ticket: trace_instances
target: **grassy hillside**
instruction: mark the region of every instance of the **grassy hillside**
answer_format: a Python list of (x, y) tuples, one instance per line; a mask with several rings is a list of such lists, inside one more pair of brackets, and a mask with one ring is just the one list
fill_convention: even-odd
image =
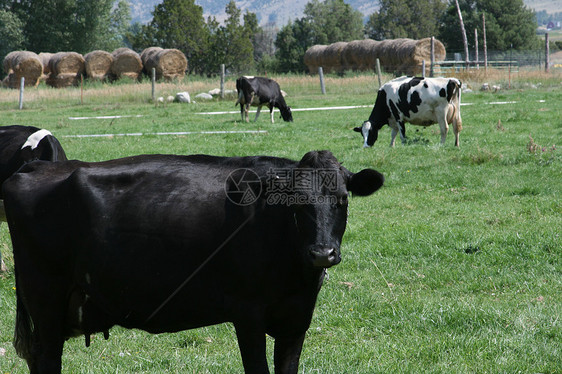
[[(408, 144), (389, 148), (390, 130), (385, 126), (373, 148), (363, 150), (360, 136), (351, 130), (369, 116), (378, 86), (375, 76), (327, 77), (327, 95), (321, 95), (317, 77), (299, 76), (274, 77), (288, 94), (287, 101), (294, 109), (295, 123), (270, 123), (266, 113), (256, 122), (242, 123), (239, 114), (200, 114), (219, 111), (237, 111), (233, 99), (181, 104), (156, 105), (150, 101), (150, 84), (87, 85), (81, 97), (80, 89), (26, 89), (24, 110), (17, 110), (17, 92), (0, 88), (0, 125), (26, 124), (47, 128), (58, 137), (70, 158), (95, 161), (144, 153), (239, 155), (263, 154), (300, 159), (308, 150), (329, 149), (351, 171), (374, 167), (386, 176), (386, 186), (369, 198), (351, 198), (347, 229), (342, 248), (343, 263), (329, 270), (329, 280), (324, 284), (304, 347), (299, 373), (365, 373), (388, 372), (496, 373), (500, 372), (559, 373), (562, 367), (562, 301), (562, 183), (562, 159), (559, 148), (562, 137), (561, 75), (519, 74), (507, 88), (507, 78), (503, 72), (493, 81), (505, 88), (496, 93), (478, 91), (482, 77), (460, 76), (475, 92), (462, 94), (463, 129), (458, 150), (450, 133), (445, 146), (439, 146), (438, 125), (423, 130), (407, 124)], [(234, 330), (230, 323), (172, 334), (151, 335), (141, 331), (112, 328), (108, 342), (99, 334), (93, 337), (91, 347), (85, 348), (83, 338), (70, 339), (65, 345), (63, 371), (69, 373), (123, 372), (132, 373), (178, 372), (229, 373), (242, 371)], [(13, 262), (6, 224), (0, 226), (0, 247), (10, 271), (0, 277), (0, 373), (26, 373), (26, 366), (12, 348), (15, 307)], [(158, 97), (188, 89), (191, 95), (217, 87), (217, 80), (187, 80), (177, 84), (159, 84)], [(204, 134), (208, 130), (259, 130), (268, 133)], [(142, 133), (146, 135), (78, 138), (74, 135)], [(364, 105), (355, 109), (300, 111), (296, 109)], [(155, 135), (156, 132), (192, 131), (189, 135)], [(114, 116), (129, 116), (110, 119), (70, 119), (74, 117)], [(273, 339), (268, 339), (269, 362), (272, 369)], [(234, 88), (231, 78), (226, 86)]]

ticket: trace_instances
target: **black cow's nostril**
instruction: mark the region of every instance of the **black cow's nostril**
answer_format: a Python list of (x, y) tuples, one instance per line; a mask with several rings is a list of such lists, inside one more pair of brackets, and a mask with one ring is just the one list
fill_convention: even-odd
[(327, 268), (338, 264), (341, 260), (338, 250), (336, 248), (324, 247), (314, 247), (316, 248), (311, 248), (309, 252), (313, 266), (318, 267), (322, 267)]

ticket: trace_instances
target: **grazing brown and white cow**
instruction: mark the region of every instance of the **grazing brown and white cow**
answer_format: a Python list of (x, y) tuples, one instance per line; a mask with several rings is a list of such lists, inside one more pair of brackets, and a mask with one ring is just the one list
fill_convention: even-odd
[(444, 144), (450, 123), (452, 124), (455, 137), (455, 146), (459, 147), (459, 133), (462, 129), (462, 120), (460, 114), (461, 88), (462, 82), (455, 78), (428, 78), (403, 76), (395, 79), (383, 85), (379, 90), (374, 107), (368, 120), (363, 123), (361, 127), (357, 127), (353, 129), (363, 135), (364, 140), (363, 147), (371, 147), (378, 138), (378, 131), (387, 123), (391, 128), (391, 146), (394, 146), (396, 136), (399, 131), (402, 143), (406, 143), (405, 122), (421, 126), (428, 126), (439, 122), (441, 135), (441, 144)]
[(274, 357), (275, 373), (297, 373), (300, 354), (326, 270), (341, 261), (340, 247), (346, 226), (349, 195), (369, 196), (383, 185), (384, 176), (371, 168), (354, 173), (346, 170), (329, 151), (311, 151), (298, 160), (262, 156), (236, 157), (146, 155), (94, 163), (71, 161), (54, 163), (38, 161), (25, 165), (4, 183), (6, 210), (12, 240), (16, 273), (17, 314), (14, 345), (18, 354), (27, 361), (31, 373), (60, 373), (64, 341), (69, 337), (84, 335), (88, 346), (91, 333), (102, 332), (108, 337), (108, 330), (115, 325), (158, 333), (179, 331), (231, 321), (235, 328), (245, 373), (268, 373), (266, 334), (275, 338)]
[(238, 97), (235, 106), (240, 104), (240, 108), (242, 120), (249, 121), (249, 109), (250, 105), (257, 106), (257, 112), (254, 122), (258, 119), (262, 106), (267, 106), (270, 111), (271, 122), (274, 123), (273, 108), (278, 108), (284, 121), (289, 122), (293, 121), (291, 109), (286, 103), (278, 83), (271, 79), (262, 77), (241, 76), (236, 82), (236, 86)]
[[(31, 126), (24, 126), (14, 125), (0, 127), (0, 187), (4, 181), (19, 169), (22, 165), (33, 160), (39, 159), (49, 161), (62, 161), (67, 159), (64, 151), (58, 140), (47, 130)], [(2, 190), (0, 189), (0, 221), (5, 221)], [(6, 269), (0, 252), (0, 271), (5, 271)]]

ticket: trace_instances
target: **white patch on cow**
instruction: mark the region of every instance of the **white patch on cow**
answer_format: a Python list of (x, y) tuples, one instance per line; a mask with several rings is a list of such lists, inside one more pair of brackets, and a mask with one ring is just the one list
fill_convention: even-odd
[(256, 78), (253, 76), (244, 76), (244, 78), (251, 79)]
[(363, 147), (370, 147), (367, 143), (368, 136), (372, 126), (370, 122), (371, 121), (367, 121), (363, 123), (362, 128), (362, 134), (364, 139), (364, 143)]
[(86, 295), (85, 296), (83, 303), (78, 308), (78, 321), (80, 326), (82, 325), (83, 319), (83, 307), (86, 303), (88, 301), (89, 297), (90, 296)]
[(87, 284), (91, 284), (91, 278), (89, 273), (86, 273), (85, 276), (86, 282)]
[(29, 146), (33, 150), (37, 147), (40, 141), (45, 137), (49, 135), (53, 135), (47, 130), (43, 129), (38, 131), (37, 131), (29, 136), (26, 141), (21, 148), (23, 149), (24, 148)]

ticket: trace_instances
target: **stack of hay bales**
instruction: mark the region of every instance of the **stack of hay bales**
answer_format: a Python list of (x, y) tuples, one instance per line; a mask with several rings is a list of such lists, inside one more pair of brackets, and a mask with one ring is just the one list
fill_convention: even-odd
[(323, 52), (324, 60), (326, 64), (326, 68), (323, 68), (326, 73), (335, 72), (339, 72), (343, 71), (342, 56), (342, 52), (345, 47), (348, 43), (346, 42), (338, 42), (328, 45)]
[(369, 70), (376, 65), (376, 57), (371, 54), (371, 50), (378, 42), (371, 39), (366, 39), (362, 40), (349, 41), (342, 51), (342, 68), (346, 70), (365, 71)]
[(43, 71), (42, 75), (40, 79), (42, 81), (46, 81), (48, 77), (51, 72), (50, 69), (50, 65), (49, 61), (53, 54), (45, 52), (41, 52), (38, 56), (41, 61), (43, 65)]
[(143, 64), (143, 72), (150, 75), (150, 71), (146, 67), (146, 61), (153, 55), (157, 53), (162, 50), (163, 50), (163, 48), (155, 46), (151, 47), (149, 47), (144, 49), (140, 54), (141, 60)]
[(316, 73), (321, 65), (324, 68), (325, 65), (323, 59), (324, 50), (328, 47), (325, 45), (314, 45), (308, 49), (305, 53), (304, 57), (304, 61), (305, 65), (309, 68), (310, 73)]
[(119, 48), (112, 52), (113, 60), (111, 67), (111, 72), (113, 76), (117, 79), (124, 77), (130, 78), (134, 80), (138, 79), (143, 67), (141, 59), (138, 53), (128, 48)]
[[(428, 70), (431, 57), (431, 38), (416, 40), (403, 38), (380, 41), (376, 41), (369, 39), (354, 41), (347, 43), (339, 42), (326, 46), (316, 45), (307, 50), (304, 57), (304, 61), (311, 73), (315, 73), (321, 65), (325, 71), (332, 71), (341, 72), (345, 70), (358, 70), (362, 71), (375, 69), (377, 57), (383, 69), (401, 74), (415, 75), (421, 73), (424, 59)], [(440, 41), (434, 40), (434, 48), (435, 61), (441, 61), (445, 59), (445, 47)]]
[(74, 52), (59, 52), (52, 55), (49, 61), (50, 73), (46, 81), (47, 85), (58, 88), (73, 86), (78, 85), (81, 77), (85, 71), (85, 62), (84, 58), (81, 54)]
[(90, 52), (84, 56), (85, 62), (85, 69), (87, 77), (94, 80), (105, 80), (111, 77), (111, 69), (113, 62), (113, 56), (108, 52), (101, 50), (96, 50), (91, 52)]
[(4, 70), (8, 74), (2, 83), (10, 88), (19, 88), (21, 79), (23, 76), (25, 79), (24, 86), (36, 86), (39, 82), (39, 80), (43, 72), (43, 66), (37, 54), (29, 51), (12, 51), (4, 58), (3, 65)]
[(163, 78), (167, 80), (179, 79), (183, 78), (187, 69), (187, 60), (184, 53), (177, 49), (163, 49), (159, 47), (148, 47), (141, 54), (141, 59), (144, 66), (145, 73), (149, 75), (151, 74), (152, 68), (154, 68), (156, 73), (156, 79), (159, 80)]

